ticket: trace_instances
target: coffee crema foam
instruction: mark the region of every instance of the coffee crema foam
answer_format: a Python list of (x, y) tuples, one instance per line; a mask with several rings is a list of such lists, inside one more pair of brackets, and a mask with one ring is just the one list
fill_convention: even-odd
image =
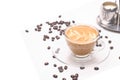
[(92, 28), (89, 26), (84, 25), (81, 25), (77, 26), (69, 27), (65, 32), (65, 34), (69, 40), (70, 39), (72, 41), (79, 43), (84, 43), (92, 41), (97, 38), (98, 34), (98, 31), (96, 29)]

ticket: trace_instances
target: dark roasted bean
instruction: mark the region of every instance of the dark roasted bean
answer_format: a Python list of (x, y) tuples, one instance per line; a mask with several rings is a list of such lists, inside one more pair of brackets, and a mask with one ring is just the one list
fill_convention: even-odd
[(48, 51), (51, 47), (49, 46), (47, 47)]
[(68, 68), (68, 66), (64, 66), (64, 70), (67, 70)]
[(44, 65), (49, 65), (49, 63), (47, 62), (45, 62)]
[(58, 75), (54, 74), (53, 76), (54, 78), (58, 78)]
[(66, 78), (62, 78), (62, 80), (66, 80)]
[(114, 47), (112, 46), (110, 46), (110, 48), (112, 51)]
[(52, 33), (52, 31), (47, 32), (50, 33)]
[(108, 37), (109, 36), (105, 36), (106, 40)]
[(43, 24), (40, 24), (41, 27)]
[(111, 39), (110, 41), (109, 39), (108, 43), (112, 43)]
[(52, 37), (51, 40), (54, 41), (55, 39), (56, 38)]
[(24, 31), (27, 33), (30, 31), (26, 30)]
[(74, 19), (72, 22), (73, 23), (75, 23)]
[(119, 58), (120, 60), (120, 55)]
[(97, 30), (100, 32), (101, 32), (101, 30)]
[(94, 67), (94, 70), (99, 70), (99, 67)]
[(58, 18), (61, 18), (61, 15), (59, 15)]
[(58, 29), (58, 26), (53, 26), (53, 29), (56, 30)]
[(35, 28), (35, 32), (36, 31), (39, 29)]
[(61, 28), (61, 26), (58, 27)]
[(75, 76), (78, 77), (79, 75), (80, 74), (76, 73)]
[(56, 36), (57, 41), (59, 39), (61, 38), (58, 36)]
[(72, 78), (75, 76), (73, 75), (69, 76)]
[(59, 66), (58, 68), (59, 72), (63, 72), (64, 71), (62, 66)]
[(80, 69), (82, 70), (86, 68), (81, 66)]
[(56, 58), (56, 56), (54, 55), (51, 57)]
[(40, 30), (42, 29), (38, 29), (38, 32), (42, 31)]
[(57, 65), (55, 64), (52, 66), (57, 67)]

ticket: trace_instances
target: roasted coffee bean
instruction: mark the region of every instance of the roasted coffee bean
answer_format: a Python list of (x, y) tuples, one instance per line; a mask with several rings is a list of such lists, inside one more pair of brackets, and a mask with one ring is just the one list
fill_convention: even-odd
[(59, 66), (58, 69), (60, 73), (64, 71), (62, 66)]
[(49, 28), (50, 31), (53, 29)]
[(38, 32), (42, 31), (40, 30), (42, 29), (38, 29)]
[(66, 78), (62, 78), (62, 80), (66, 80)]
[(47, 32), (50, 33), (52, 33), (52, 31)]
[(61, 18), (61, 15), (59, 15), (58, 18)]
[(62, 25), (63, 23), (64, 25), (64, 20), (63, 22), (62, 20), (57, 23)]
[(113, 42), (111, 41), (110, 39), (108, 42), (109, 44)]
[(80, 74), (76, 73), (75, 76), (78, 77), (79, 75)]
[(81, 70), (85, 69), (85, 67), (81, 66), (80, 68)]
[(35, 32), (36, 31), (39, 29), (35, 28)]
[(75, 23), (74, 19), (72, 22), (73, 23)]
[(62, 26), (59, 26), (59, 30), (61, 27)]
[(40, 29), (41, 29), (40, 25), (37, 25), (37, 28)]
[(56, 36), (57, 41), (59, 39), (61, 38), (58, 36)]
[(101, 47), (102, 45), (103, 44), (98, 44), (98, 47)]
[(100, 38), (103, 38), (103, 36), (100, 36)]
[(49, 63), (47, 62), (45, 62), (44, 65), (49, 65)]
[(58, 26), (54, 26), (53, 29), (56, 30), (58, 29)]
[(64, 70), (67, 70), (68, 68), (68, 66), (64, 66)]
[(54, 78), (58, 78), (58, 75), (54, 74), (53, 76)]
[(99, 67), (94, 67), (94, 70), (99, 70)]
[(70, 25), (70, 22), (65, 22), (65, 25), (68, 26)]
[(105, 36), (106, 40), (108, 37), (109, 36)]
[(97, 30), (100, 32), (101, 32), (101, 30)]
[(77, 80), (78, 77), (75, 76), (71, 79), (73, 80)]
[(72, 78), (75, 76), (73, 75), (69, 76)]
[(119, 58), (120, 60), (120, 55)]
[(56, 38), (52, 37), (51, 40), (54, 41), (55, 39)]
[(56, 30), (58, 31), (62, 30), (60, 29)]
[(114, 47), (112, 46), (110, 46), (110, 48), (112, 51)]
[(46, 22), (46, 24), (50, 25), (50, 22)]
[(26, 30), (24, 31), (27, 33), (30, 31)]
[(56, 58), (56, 56), (54, 55), (51, 57)]
[(43, 24), (40, 24), (41, 27)]
[(43, 38), (43, 41), (46, 41), (46, 38)]
[(47, 47), (48, 51), (51, 47), (49, 46)]
[(55, 64), (52, 65), (55, 67), (57, 67), (57, 65)]

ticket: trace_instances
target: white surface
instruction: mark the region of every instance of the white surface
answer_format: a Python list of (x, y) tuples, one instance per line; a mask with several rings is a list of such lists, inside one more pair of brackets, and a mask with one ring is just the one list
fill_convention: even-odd
[[(21, 30), (25, 29), (26, 25), (27, 27), (35, 25), (41, 21), (38, 20), (43, 20), (39, 18), (44, 15), (44, 16), (46, 15), (50, 17), (52, 16), (54, 17), (60, 13), (61, 13), (67, 10), (71, 10), (77, 8), (79, 8), (80, 5), (84, 5), (84, 3), (88, 3), (94, 1), (98, 1), (96, 0), (18, 0), (20, 1), (14, 0), (3, 0), (5, 1), (0, 1), (0, 41), (0, 80), (45, 80), (40, 78), (41, 76), (39, 75), (37, 70), (33, 63), (28, 51), (27, 52), (26, 46), (24, 43), (21, 33)], [(111, 80), (115, 79), (119, 80), (119, 74), (120, 70), (119, 65), (116, 69), (116, 67), (112, 68), (112, 70), (110, 69), (103, 72), (94, 77), (93, 76), (89, 79), (87, 80), (96, 80), (107, 79)], [(115, 41), (119, 41), (117, 40), (120, 39), (115, 37)], [(48, 75), (44, 75), (45, 77)], [(42, 72), (41, 75), (43, 75)], [(47, 19), (42, 19), (45, 20)], [(67, 3), (67, 7), (66, 5)], [(50, 10), (51, 8), (51, 12)], [(109, 35), (111, 35), (110, 33)], [(54, 14), (56, 15), (53, 15)]]

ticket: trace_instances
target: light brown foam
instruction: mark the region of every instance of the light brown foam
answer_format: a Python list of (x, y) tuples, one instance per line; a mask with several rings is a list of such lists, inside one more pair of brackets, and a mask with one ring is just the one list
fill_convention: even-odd
[(91, 41), (93, 41), (95, 38), (96, 40), (96, 38), (98, 35), (98, 31), (95, 29), (85, 25), (81, 25), (77, 26), (69, 27), (65, 32), (66, 35), (68, 39), (69, 39), (75, 42), (80, 43), (85, 43)]

